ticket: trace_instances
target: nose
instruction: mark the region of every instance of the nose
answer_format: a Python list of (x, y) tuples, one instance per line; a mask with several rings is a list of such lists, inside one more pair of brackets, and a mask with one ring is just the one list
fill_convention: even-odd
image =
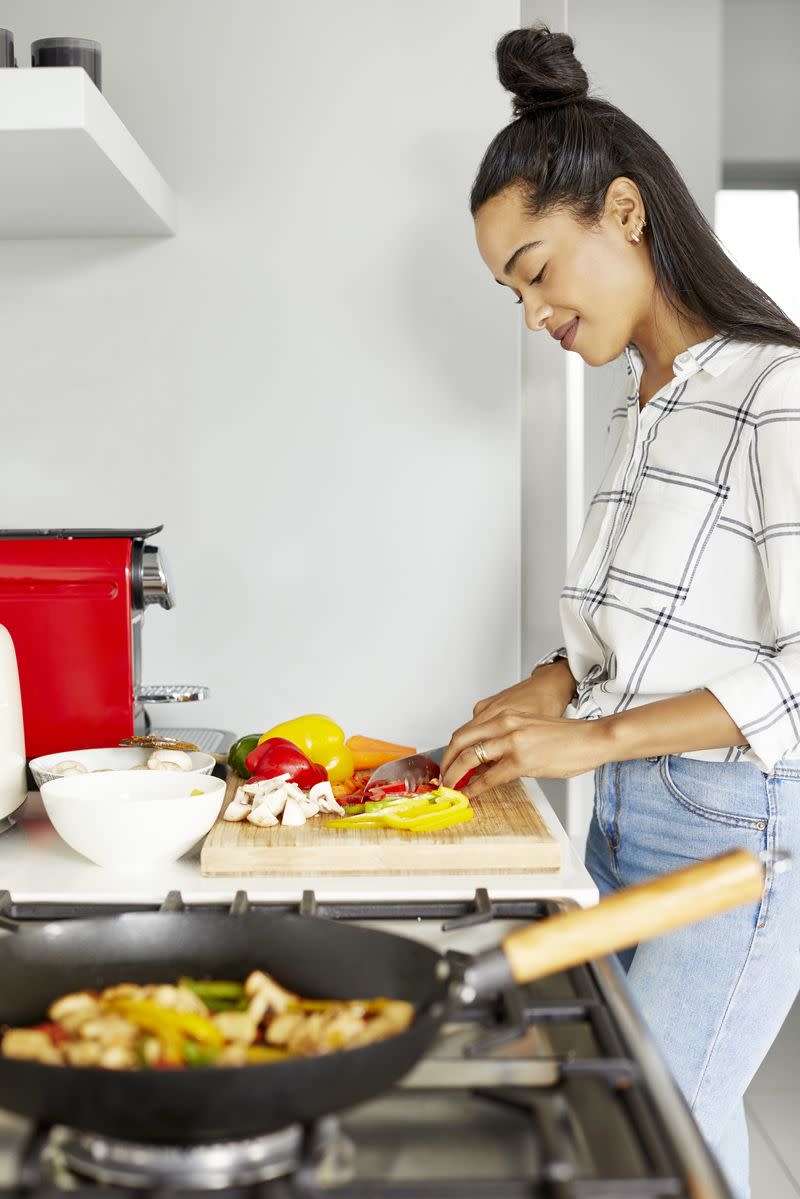
[(525, 318), (528, 329), (533, 332), (542, 331), (546, 326), (546, 322), (553, 314), (553, 310), (551, 306), (538, 302), (525, 302)]

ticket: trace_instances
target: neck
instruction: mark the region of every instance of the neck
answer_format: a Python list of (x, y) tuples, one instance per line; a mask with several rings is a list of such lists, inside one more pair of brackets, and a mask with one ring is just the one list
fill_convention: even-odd
[(671, 376), (673, 362), (676, 356), (692, 345), (712, 337), (716, 331), (699, 317), (688, 320), (679, 316), (667, 303), (656, 287), (650, 309), (634, 327), (631, 340), (641, 355), (644, 363), (644, 370), (649, 378), (654, 379)]

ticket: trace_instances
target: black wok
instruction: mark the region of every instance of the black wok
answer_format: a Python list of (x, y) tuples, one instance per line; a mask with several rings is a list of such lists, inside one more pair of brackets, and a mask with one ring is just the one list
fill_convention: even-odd
[[(433, 1040), (448, 1010), (447, 962), (432, 949), (400, 936), (312, 917), (266, 915), (253, 911), (236, 916), (195, 912), (128, 914), (47, 924), (0, 940), (0, 1025), (31, 1025), (43, 1020), (50, 1001), (67, 992), (124, 982), (175, 981), (180, 975), (243, 979), (252, 969), (265, 969), (286, 987), (306, 997), (357, 998), (381, 995), (413, 1002), (417, 1016), (406, 1032), (371, 1046), (327, 1055), (244, 1067), (165, 1071), (121, 1071), (44, 1065), (0, 1056), (0, 1106), (46, 1123), (59, 1123), (133, 1140), (183, 1142), (247, 1137), (348, 1107), (385, 1090), (409, 1070)], [(507, 936), (502, 947), (475, 958), (459, 994), (469, 997), (545, 975), (761, 896), (762, 874), (759, 860), (741, 850), (605, 899), (596, 908), (560, 914)]]

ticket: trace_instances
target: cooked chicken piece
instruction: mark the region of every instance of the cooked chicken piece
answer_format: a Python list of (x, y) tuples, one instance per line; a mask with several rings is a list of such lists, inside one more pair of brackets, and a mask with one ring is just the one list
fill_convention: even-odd
[(344, 1005), (339, 1009), (328, 1013), (322, 1030), (326, 1046), (332, 1050), (344, 1048), (363, 1035), (364, 1030), (367, 1026), (364, 1019), (363, 1011), (348, 1005)]
[(117, 1045), (108, 1047), (103, 1050), (98, 1062), (101, 1067), (109, 1069), (132, 1069), (138, 1064), (135, 1047)]
[(208, 1009), (201, 999), (190, 988), (165, 984), (149, 984), (142, 989), (142, 998), (146, 998), (162, 1007), (183, 1012), (191, 1012), (201, 1015), (208, 1015)]
[(248, 1046), (240, 1042), (223, 1047), (216, 1059), (215, 1065), (220, 1066), (241, 1066), (246, 1064)]
[(290, 1053), (301, 1055), (311, 1055), (328, 1051), (325, 1035), (325, 1025), (329, 1018), (329, 1013), (316, 1012), (305, 1014), (291, 1033), (287, 1041), (287, 1048)]
[(268, 1044), (280, 1046), (288, 1045), (290, 1039), (305, 1022), (306, 1018), (305, 1014), (301, 1012), (284, 1012), (270, 1021), (265, 1031), (265, 1039)]
[(136, 1039), (141, 1031), (131, 1022), (113, 1013), (92, 1016), (83, 1023), (80, 1029), (80, 1038), (97, 1041), (105, 1048), (118, 1047), (128, 1048)]
[(255, 1013), (260, 1004), (256, 1005), (251, 1003), (250, 1008), (251, 1014), (257, 1023), (262, 1019), (264, 1014), (270, 1009), (277, 1013), (284, 1012), (289, 1006), (298, 1001), (298, 996), (281, 987), (269, 976), (261, 971), (253, 971), (244, 982), (244, 993), (253, 1001), (257, 995), (264, 1005), (262, 1013), (258, 1017)]
[(53, 1043), (48, 1034), (40, 1030), (20, 1028), (11, 1028), (3, 1036), (1, 1046), (3, 1054), (8, 1057), (33, 1061), (45, 1064), (58, 1065), (63, 1064), (63, 1056)]
[(387, 1001), (380, 1014), (367, 1021), (364, 1025), (363, 1033), (350, 1042), (350, 1046), (354, 1048), (392, 1037), (406, 1030), (413, 1020), (414, 1012), (414, 1006), (404, 1001)]
[(257, 1031), (257, 1022), (252, 1019), (249, 1011), (239, 1012), (230, 1011), (217, 1013), (212, 1016), (212, 1020), (216, 1024), (226, 1041), (240, 1042), (246, 1045), (252, 1044), (255, 1039)]
[(101, 1001), (108, 1001), (116, 999), (140, 999), (144, 997), (144, 990), (141, 986), (130, 983), (121, 983), (106, 988), (101, 992)]
[(65, 1042), (63, 1046), (63, 1054), (69, 1065), (80, 1067), (89, 1067), (98, 1066), (104, 1051), (103, 1046), (97, 1041), (80, 1040), (73, 1042)]
[(48, 1010), (49, 1019), (60, 1024), (70, 1033), (77, 1033), (85, 1022), (99, 1013), (101, 1007), (96, 999), (87, 992), (84, 991), (65, 995), (52, 1003)]
[[(383, 1019), (394, 1034), (404, 1031), (413, 1022), (415, 1011), (413, 1004), (402, 1000), (384, 1000), (377, 1001), (379, 1018)], [(373, 1011), (375, 1006), (371, 1005)]]

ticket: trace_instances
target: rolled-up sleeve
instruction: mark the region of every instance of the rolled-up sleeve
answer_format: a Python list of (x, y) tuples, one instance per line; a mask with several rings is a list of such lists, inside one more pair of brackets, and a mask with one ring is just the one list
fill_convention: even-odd
[(739, 668), (706, 684), (737, 724), (766, 772), (800, 745), (800, 388), (796, 371), (789, 371), (759, 407), (748, 456), (750, 521), (762, 561), (775, 636), (774, 655)]
[(552, 663), (560, 659), (568, 659), (567, 648), (562, 646), (549, 652), (536, 661), (531, 671), (531, 675), (538, 667)]

